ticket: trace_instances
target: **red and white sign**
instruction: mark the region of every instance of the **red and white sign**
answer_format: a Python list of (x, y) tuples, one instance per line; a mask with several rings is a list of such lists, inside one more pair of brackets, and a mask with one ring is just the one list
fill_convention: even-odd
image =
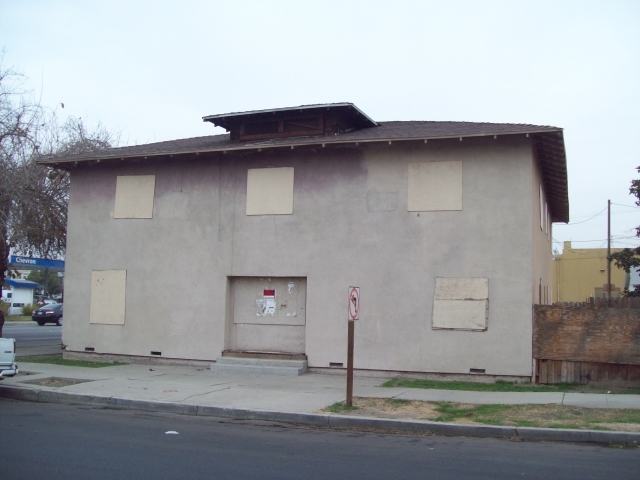
[(348, 320), (351, 321), (359, 320), (360, 300), (360, 288), (351, 286), (349, 288), (349, 301), (348, 316)]

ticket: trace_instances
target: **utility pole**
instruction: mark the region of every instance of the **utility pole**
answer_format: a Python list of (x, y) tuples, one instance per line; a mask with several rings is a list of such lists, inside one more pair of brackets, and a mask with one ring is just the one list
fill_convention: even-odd
[(611, 262), (610, 258), (611, 252), (611, 214), (610, 210), (611, 202), (612, 201), (608, 200), (607, 215), (608, 213), (607, 221), (608, 225), (607, 230), (607, 294), (608, 304), (610, 303), (611, 295)]
[(43, 286), (43, 296), (48, 297), (49, 297), (48, 293), (49, 287), (49, 268), (45, 267), (44, 273)]

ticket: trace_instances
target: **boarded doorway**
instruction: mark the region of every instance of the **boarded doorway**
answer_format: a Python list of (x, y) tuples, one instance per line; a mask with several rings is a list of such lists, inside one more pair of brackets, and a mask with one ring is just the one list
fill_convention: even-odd
[(299, 354), (305, 354), (306, 296), (306, 277), (231, 277), (230, 282), (230, 313), (227, 318), (226, 350), (249, 352)]

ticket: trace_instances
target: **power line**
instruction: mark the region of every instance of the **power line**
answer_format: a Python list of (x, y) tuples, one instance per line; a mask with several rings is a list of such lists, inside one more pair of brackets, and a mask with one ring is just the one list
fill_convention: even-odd
[(617, 212), (613, 212), (610, 214), (615, 215), (620, 214), (639, 213), (636, 209), (635, 211), (631, 211)]
[(628, 205), (613, 203), (612, 201), (612, 205), (623, 206), (623, 207), (636, 208), (640, 208), (640, 206), (638, 205)]
[[(607, 241), (607, 239), (593, 239), (591, 240), (569, 240), (573, 243), (581, 243), (598, 242)], [(613, 239), (619, 239), (619, 240), (623, 239), (636, 238), (636, 236), (635, 235), (629, 236), (619, 235), (618, 235), (610, 237)], [(558, 244), (562, 244), (564, 242), (561, 242), (556, 239), (553, 240)]]
[(579, 224), (587, 222), (600, 215), (606, 210), (607, 210), (606, 206), (603, 210), (589, 218), (580, 222), (571, 223), (567, 223), (566, 226), (578, 225)]
[[(568, 223), (563, 225), (557, 225), (561, 227), (576, 225), (587, 222), (603, 214), (606, 208), (599, 212), (594, 215), (590, 214), (580, 215), (575, 215), (571, 216), (574, 218), (591, 217), (579, 222)], [(615, 204), (612, 203), (612, 205), (625, 206), (623, 207), (635, 208), (635, 210), (627, 211), (615, 212), (611, 212), (611, 215), (625, 214), (634, 213), (639, 213), (637, 209), (640, 209), (640, 207), (635, 207), (627, 205)]]
[[(594, 257), (590, 257), (570, 258), (562, 258), (560, 259), (556, 258), (556, 260), (569, 261), (580, 261), (590, 259), (601, 259), (606, 260), (606, 256), (596, 256)], [(561, 254), (557, 254), (556, 257), (559, 255), (563, 255)]]

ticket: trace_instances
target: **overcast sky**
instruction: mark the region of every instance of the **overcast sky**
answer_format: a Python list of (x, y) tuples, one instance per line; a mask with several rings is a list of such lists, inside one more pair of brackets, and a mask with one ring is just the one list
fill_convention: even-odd
[(638, 133), (640, 129), (640, 1), (399, 1), (185, 1), (0, 1), (0, 46), (5, 49), (4, 66), (22, 70), (44, 105), (57, 109), (60, 116), (73, 115), (120, 132), (122, 142), (129, 145), (225, 132), (201, 121), (202, 116), (229, 112), (331, 102), (353, 102), (374, 120), (451, 120), (551, 125), (563, 128), (568, 160), (571, 225), (554, 224), (554, 240), (573, 240), (573, 248), (606, 246), (606, 203), (611, 198), (613, 246), (638, 246), (634, 228), (640, 224), (640, 210), (628, 192), (630, 180), (639, 177)]

